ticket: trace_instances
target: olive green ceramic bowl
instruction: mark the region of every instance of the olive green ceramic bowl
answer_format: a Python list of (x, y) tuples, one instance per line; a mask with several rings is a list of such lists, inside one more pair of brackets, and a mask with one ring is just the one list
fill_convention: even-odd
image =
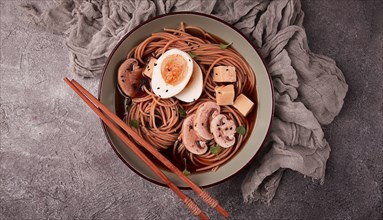
[[(151, 35), (151, 33), (161, 31), (164, 27), (178, 28), (181, 21), (185, 22), (186, 24), (198, 26), (227, 42), (233, 42), (233, 46), (246, 60), (254, 70), (256, 77), (256, 90), (258, 98), (257, 113), (255, 126), (247, 142), (237, 154), (215, 172), (210, 171), (191, 175), (190, 179), (200, 186), (209, 186), (224, 181), (238, 172), (248, 164), (254, 157), (262, 145), (269, 128), (273, 111), (273, 92), (270, 77), (261, 58), (252, 44), (237, 30), (225, 22), (211, 16), (202, 14), (186, 12), (182, 12), (159, 16), (144, 23), (133, 30), (121, 39), (112, 52), (107, 60), (101, 80), (99, 90), (99, 99), (110, 109), (115, 112), (115, 97), (117, 81), (117, 75), (118, 65), (125, 59), (128, 52), (133, 47), (137, 45)], [(160, 178), (154, 174), (147, 165), (138, 158), (109, 128), (102, 124), (106, 135), (112, 147), (121, 160), (133, 170), (140, 175), (147, 179), (160, 185), (164, 185)], [(187, 185), (180, 180), (176, 175), (167, 171), (163, 171), (177, 186), (187, 188)]]

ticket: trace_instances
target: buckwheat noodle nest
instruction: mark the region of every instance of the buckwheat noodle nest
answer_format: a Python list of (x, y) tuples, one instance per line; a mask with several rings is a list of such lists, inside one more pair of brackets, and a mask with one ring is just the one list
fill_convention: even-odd
[[(125, 120), (127, 124), (131, 120), (138, 120), (139, 124), (136, 132), (160, 151), (168, 152), (169, 160), (180, 166), (184, 163), (186, 157), (188, 169), (197, 172), (208, 170), (215, 170), (234, 156), (240, 149), (244, 141), (251, 132), (250, 127), (252, 122), (247, 119), (232, 106), (221, 106), (221, 114), (225, 114), (228, 118), (234, 120), (237, 126), (241, 125), (245, 127), (247, 131), (245, 135), (236, 134), (236, 142), (234, 146), (228, 148), (224, 148), (216, 155), (208, 151), (202, 155), (196, 155), (189, 153), (183, 144), (180, 138), (181, 130), (183, 119), (180, 115), (180, 109), (185, 109), (188, 115), (194, 113), (201, 104), (207, 101), (215, 101), (215, 93), (214, 88), (224, 84), (213, 81), (211, 76), (213, 67), (217, 65), (232, 66), (236, 67), (237, 81), (234, 85), (236, 96), (242, 93), (249, 97), (253, 97), (255, 84), (255, 77), (253, 71), (249, 65), (240, 54), (230, 47), (223, 49), (219, 47), (220, 41), (201, 28), (196, 26), (185, 25), (181, 22), (179, 29), (164, 28), (162, 32), (154, 33), (134, 48), (128, 53), (127, 58), (135, 58), (140, 62), (141, 66), (145, 66), (151, 57), (157, 58), (166, 51), (175, 48), (191, 53), (195, 61), (200, 65), (204, 78), (204, 88), (201, 97), (197, 100), (191, 103), (184, 103), (175, 98), (161, 99), (153, 93), (149, 85), (144, 88), (145, 95), (141, 97), (132, 99), (132, 104), (125, 114)], [(209, 147), (216, 145), (215, 140), (206, 142)]]

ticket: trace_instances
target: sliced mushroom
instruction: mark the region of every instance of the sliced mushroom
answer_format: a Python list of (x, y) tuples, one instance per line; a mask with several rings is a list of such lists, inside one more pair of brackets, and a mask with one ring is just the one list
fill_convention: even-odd
[(185, 119), (182, 126), (182, 131), (181, 136), (182, 134), (182, 140), (187, 150), (192, 153), (198, 155), (200, 155), (206, 152), (208, 148), (204, 140), (199, 137), (193, 127), (194, 121), (196, 115), (192, 114)]
[(215, 116), (219, 114), (220, 110), (220, 107), (214, 102), (209, 102), (211, 101), (203, 103), (197, 110), (196, 112), (195, 127), (195, 131), (196, 129), (198, 135), (204, 139), (209, 140), (213, 139), (213, 136), (210, 131), (210, 123)]
[(219, 114), (212, 120), (210, 125), (210, 129), (213, 134), (215, 142), (219, 145), (224, 148), (232, 147), (235, 143), (236, 124), (233, 120), (229, 120), (225, 115), (221, 114)]
[(120, 65), (120, 66), (118, 70), (118, 84), (122, 92), (126, 94), (128, 96), (133, 98), (137, 96), (140, 91), (141, 82), (143, 75), (142, 77), (143, 68), (140, 68), (136, 59), (131, 58), (126, 60)]

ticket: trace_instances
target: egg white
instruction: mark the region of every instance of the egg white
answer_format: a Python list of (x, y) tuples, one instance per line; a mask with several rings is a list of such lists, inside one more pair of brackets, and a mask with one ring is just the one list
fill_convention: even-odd
[[(174, 96), (178, 94), (185, 88), (189, 81), (192, 75), (193, 71), (193, 60), (187, 53), (182, 51), (178, 49), (172, 49), (167, 51), (159, 57), (153, 70), (151, 85), (154, 93), (161, 98), (169, 98)], [(186, 61), (187, 65), (187, 70), (184, 78), (177, 85), (173, 85), (166, 83), (162, 76), (161, 71), (161, 67), (163, 62), (165, 58), (170, 55), (179, 55)]]
[(185, 88), (179, 93), (175, 96), (178, 99), (184, 102), (188, 102), (188, 103), (192, 102), (196, 100), (201, 96), (203, 89), (203, 76), (202, 71), (199, 65), (193, 60), (193, 71), (192, 76)]

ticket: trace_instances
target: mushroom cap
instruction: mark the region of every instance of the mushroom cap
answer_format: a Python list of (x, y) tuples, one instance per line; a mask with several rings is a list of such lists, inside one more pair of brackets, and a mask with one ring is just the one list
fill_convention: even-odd
[(213, 135), (210, 131), (210, 124), (212, 120), (215, 116), (219, 114), (220, 110), (219, 104), (218, 106), (216, 102), (215, 102), (209, 101), (204, 103), (200, 106), (199, 107), (196, 112), (196, 117), (194, 125), (196, 126), (194, 128), (197, 132), (198, 136), (199, 136), (205, 140), (209, 140), (213, 139)]
[(219, 145), (224, 148), (232, 147), (235, 143), (236, 124), (233, 120), (227, 119), (226, 115), (220, 114), (211, 120), (210, 129), (214, 137), (215, 142)]
[(208, 148), (204, 140), (199, 137), (193, 127), (194, 122), (196, 114), (192, 114), (185, 119), (182, 126), (182, 131), (181, 136), (182, 134), (182, 140), (187, 150), (192, 153), (198, 155), (204, 154), (207, 150)]
[(143, 68), (140, 68), (136, 59), (131, 58), (126, 60), (125, 60), (120, 66), (118, 70), (118, 84), (123, 93), (130, 97), (136, 97), (140, 91), (141, 82), (143, 75), (142, 77)]

